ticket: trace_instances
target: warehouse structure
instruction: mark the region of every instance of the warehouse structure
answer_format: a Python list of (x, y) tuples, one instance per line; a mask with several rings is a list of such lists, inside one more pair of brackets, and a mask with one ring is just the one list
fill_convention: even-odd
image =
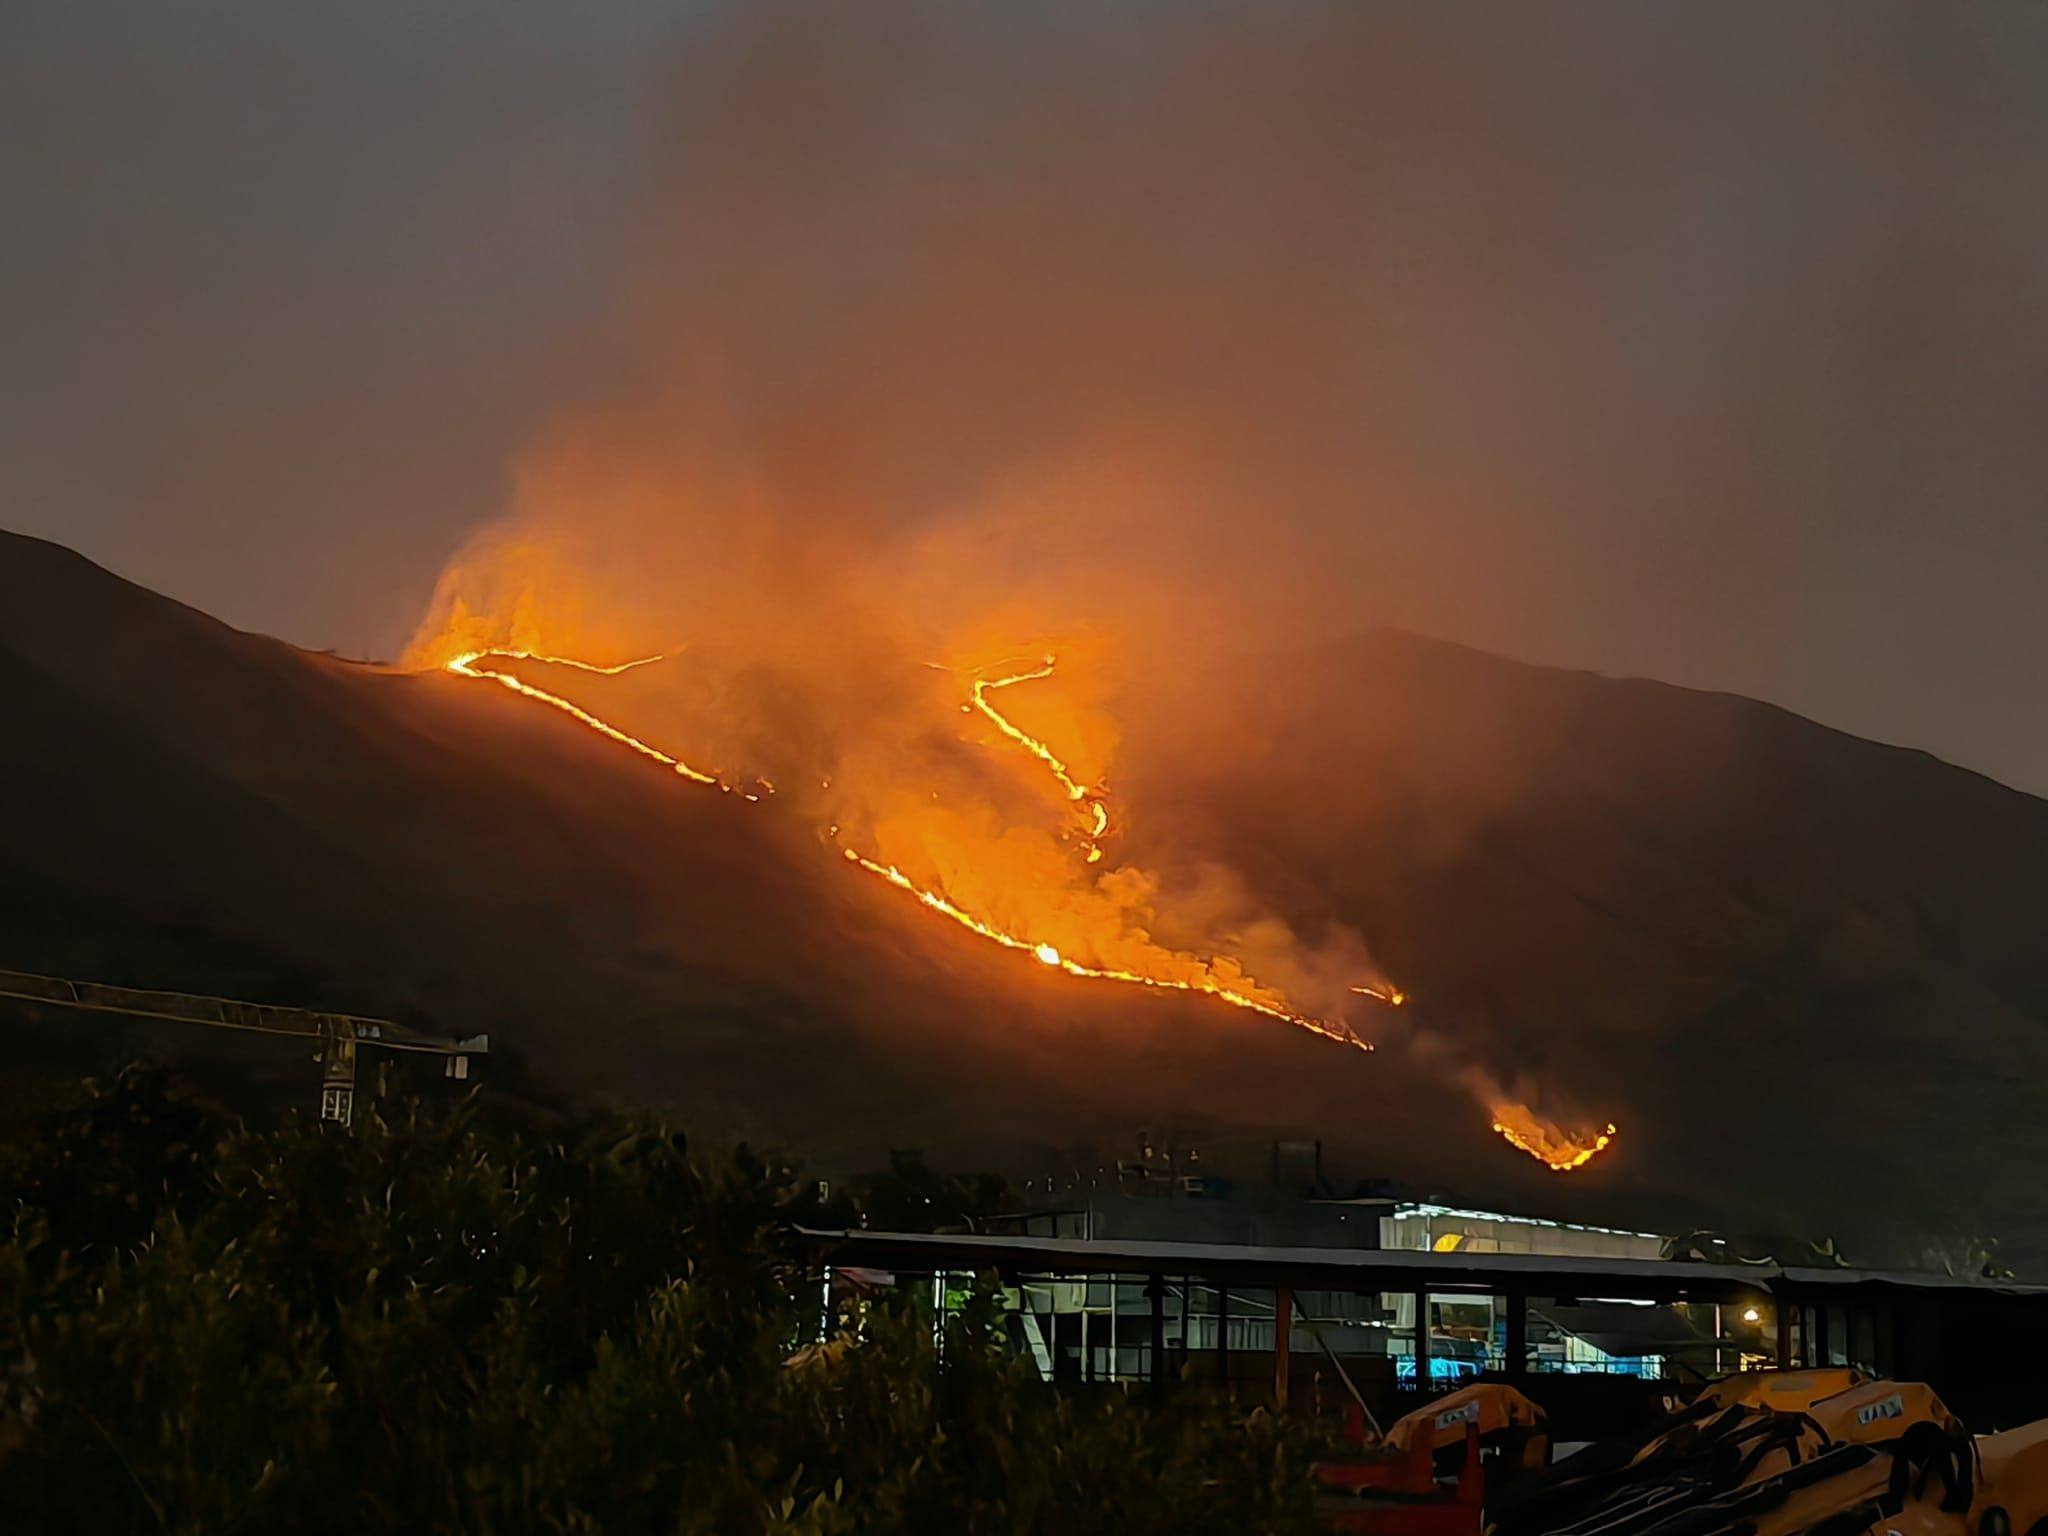
[(1744, 1367), (1833, 1364), (1928, 1383), (1979, 1429), (2038, 1417), (2044, 1408), (2012, 1366), (2048, 1346), (2048, 1288), (1897, 1272), (1661, 1259), (1654, 1235), (1574, 1227), (1443, 1207), (1395, 1206), (1379, 1219), (1396, 1238), (1428, 1233), (1427, 1246), (1322, 1247), (1031, 1235), (806, 1232), (805, 1240), (841, 1296), (871, 1285), (922, 1287), (941, 1312), (961, 1301), (979, 1276), (998, 1284), (1011, 1339), (1050, 1382), (1261, 1398), (1327, 1412), (1354, 1398), (1383, 1423), (1434, 1391), (1483, 1375), (1512, 1379), (1549, 1408), (1565, 1434), (1598, 1435), (1660, 1397)]

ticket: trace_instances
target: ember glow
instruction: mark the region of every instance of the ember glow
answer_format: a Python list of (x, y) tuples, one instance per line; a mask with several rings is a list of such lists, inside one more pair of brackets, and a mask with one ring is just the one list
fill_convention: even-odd
[(1004, 734), (1044, 764), (1057, 781), (1068, 798), (1081, 809), (1084, 825), (1086, 863), (1094, 864), (1102, 858), (1101, 840), (1108, 830), (1108, 816), (1103, 792), (1074, 780), (1065, 763), (1044, 742), (1019, 728), (989, 701), (989, 694), (997, 690), (1053, 676), (1057, 659), (1049, 654), (1037, 668), (992, 678), (976, 677), (971, 684), (969, 708), (979, 711)]
[(1611, 1122), (1601, 1131), (1589, 1136), (1574, 1136), (1521, 1104), (1504, 1101), (1492, 1104), (1493, 1130), (1513, 1145), (1557, 1172), (1570, 1172), (1582, 1166), (1611, 1144), (1617, 1128)]
[[(1085, 959), (1048, 937), (992, 920), (949, 894), (943, 884), (922, 883), (896, 864), (844, 845), (836, 823), (826, 833), (847, 863), (906, 893), (927, 909), (991, 943), (1029, 956), (1042, 966), (1081, 979), (1199, 995), (1282, 1022), (1363, 1053), (1375, 1048), (1341, 1019), (1324, 1019), (1293, 1006), (1282, 992), (1251, 977), (1234, 959), (1205, 957), (1159, 946), (1141, 932), (1117, 942), (1121, 963)], [(534, 648), (467, 649), (440, 663), (452, 675), (493, 683), (564, 714), (595, 733), (694, 782), (732, 794), (735, 786), (715, 773), (694, 766), (583, 706), (507, 670), (515, 663), (530, 662), (613, 678), (664, 659), (655, 655), (608, 666)], [(991, 701), (992, 693), (1053, 677), (1057, 658), (1047, 654), (1036, 666), (968, 670), (967, 697), (960, 710), (981, 716), (1052, 775), (1065, 802), (1077, 809), (1083, 866), (1099, 865), (1110, 820), (1105, 790), (1078, 778), (1051, 744), (1025, 730)], [(1595, 1136), (1574, 1136), (1527, 1106), (1490, 1092), (1483, 1093), (1496, 1132), (1517, 1148), (1559, 1173), (1579, 1168), (1608, 1146), (1615, 1133), (1612, 1124)], [(1388, 982), (1351, 985), (1349, 991), (1393, 1010), (1408, 1005), (1408, 994)], [(761, 779), (753, 781), (765, 792), (773, 787)], [(751, 791), (740, 791), (748, 801), (761, 798)]]
[(1045, 942), (1033, 943), (989, 925), (936, 893), (922, 888), (896, 868), (867, 858), (851, 849), (843, 850), (846, 860), (914, 896), (920, 903), (1003, 947), (1030, 952), (1040, 963), (1077, 977), (1207, 995), (1232, 1005), (1287, 1022), (1322, 1037), (1370, 1053), (1374, 1045), (1353, 1034), (1347, 1027), (1288, 1011), (1275, 994), (1256, 995), (1211, 980), (1151, 976), (1132, 971), (1089, 966), (1063, 956), (1055, 946)]
[(538, 688), (492, 664), (505, 661), (534, 660), (611, 677), (663, 658), (651, 657), (607, 667), (563, 657), (541, 655), (528, 651), (470, 651), (445, 662), (445, 670), (460, 676), (493, 681), (516, 693), (562, 711), (589, 728), (638, 753), (659, 762), (686, 779), (730, 791), (717, 777), (695, 768), (608, 723), (561, 696)]

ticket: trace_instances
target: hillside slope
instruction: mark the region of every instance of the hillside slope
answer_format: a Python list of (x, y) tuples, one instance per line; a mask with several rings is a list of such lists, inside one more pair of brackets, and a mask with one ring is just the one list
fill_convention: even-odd
[[(1080, 987), (936, 923), (885, 885), (848, 876), (809, 828), (774, 812), (700, 790), (503, 691), (439, 674), (406, 676), (339, 662), (233, 631), (39, 541), (0, 535), (0, 684), (20, 726), (0, 749), (0, 796), (30, 813), (0, 822), (0, 966), (393, 1015), (455, 1031), (491, 1031), (494, 1081), (508, 1068), (544, 1091), (655, 1104), (710, 1135), (777, 1139), (843, 1165), (906, 1143), (1008, 1167), (1094, 1171), (1098, 1148), (1161, 1120), (1286, 1129), (1342, 1120), (1373, 1079), (1328, 1073), (1327, 1046), (1214, 1005)], [(134, 1031), (58, 1022), (65, 1040), (133, 1042)], [(1505, 1161), (1479, 1125), (1459, 1150), (1480, 1169)], [(216, 1054), (214, 1041), (155, 1035), (159, 1054)], [(269, 1074), (294, 1095), (310, 1080), (302, 1061)], [(1380, 1129), (1348, 1140), (1370, 1164)]]
[(2048, 1057), (2048, 805), (1934, 760), (1847, 737), (1751, 701), (1535, 668), (1396, 634), (1246, 662), (1183, 696), (1169, 682), (1118, 701), (1130, 843), (1198, 833), (1304, 932), (1337, 920), (1365, 934), (1429, 1027), (1614, 1116), (1625, 1133), (1612, 1159), (1562, 1181), (1502, 1148), (1426, 1055), (1389, 1047), (1367, 1060), (1215, 1006), (1070, 984), (936, 925), (884, 887), (839, 876), (807, 827), (675, 780), (495, 688), (351, 665), (236, 632), (39, 542), (0, 534), (0, 798), (26, 812), (0, 820), (0, 966), (344, 1007), (494, 1033), (512, 1070), (552, 1090), (661, 1104), (709, 1133), (778, 1138), (842, 1161), (910, 1142), (1015, 1168), (1088, 1170), (1141, 1124), (1316, 1133), (1348, 1170), (1566, 1214), (1776, 1226), (1873, 1245), (1997, 1232), (2021, 1258), (2048, 1258), (2048, 1201), (2026, 1171), (2048, 1146), (2029, 1099)]
[(1165, 696), (1154, 714), (1181, 722), (1169, 772), (1126, 778), (1131, 799), (1222, 847), (1284, 911), (1335, 913), (1372, 936), (1379, 957), (1444, 1027), (1611, 1110), (1629, 1129), (1629, 1155), (1679, 1188), (1743, 1192), (1747, 1210), (1779, 1209), (1809, 1232), (1851, 1227), (1887, 1212), (1937, 1230), (1995, 1232), (2037, 1257), (2044, 1213), (2027, 1170), (2048, 1154), (2048, 1126), (2031, 1103), (2048, 1047), (2048, 804), (1926, 755), (1860, 740), (1750, 699), (1522, 665), (1412, 636), (1378, 633), (1318, 652), (1260, 661), (1202, 687), (1205, 709)]

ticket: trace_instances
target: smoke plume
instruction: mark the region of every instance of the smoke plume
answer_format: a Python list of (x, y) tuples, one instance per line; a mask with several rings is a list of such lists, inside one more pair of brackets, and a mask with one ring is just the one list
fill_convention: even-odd
[[(604, 685), (605, 717), (733, 785), (772, 785), (781, 812), (809, 816), (844, 854), (1031, 948), (1088, 968), (1197, 981), (1368, 1039), (1395, 1029), (1367, 936), (1332, 922), (1306, 933), (1265, 906), (1227, 864), (1117, 800), (1119, 696), (1249, 647), (1352, 627), (1378, 611), (1371, 586), (1334, 577), (1298, 532), (1363, 509), (1365, 534), (1453, 511), (1457, 491), (1414, 480), (1414, 439), (1458, 432), (1453, 360), (1415, 351), (1406, 308), (1455, 287), (1485, 324), (1489, 249), (1467, 242), (1495, 212), (1463, 207), (1447, 185), (1442, 225), (1419, 250), (1378, 239), (1371, 201), (1416, 182), (1373, 125), (1449, 109), (1400, 74), (1403, 55), (1447, 39), (1343, 11), (1040, 7), (1003, 19), (901, 3), (816, 14), (769, 6), (734, 13), (682, 63), (649, 165), (643, 242), (609, 336), (606, 386), (571, 401), (520, 458), (512, 507), (452, 562), (408, 659), (429, 666), (481, 649), (616, 662), (659, 653), (665, 661)], [(1514, 1102), (1494, 1074), (1409, 1024), (1499, 1118)], [(1012, 741), (973, 705), (973, 687), (1057, 663), (1055, 674), (1003, 693)], [(1478, 28), (1463, 38), (1477, 91), (1502, 67)], [(1016, 744), (1024, 734), (1059, 753), (1075, 794)], [(1109, 823), (1099, 849), (1073, 813), (1100, 803)], [(1569, 216), (1528, 202), (1532, 221)]]

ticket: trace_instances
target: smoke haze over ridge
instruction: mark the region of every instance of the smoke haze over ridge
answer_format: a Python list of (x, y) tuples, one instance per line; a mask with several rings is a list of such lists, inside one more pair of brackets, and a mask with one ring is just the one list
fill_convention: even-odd
[[(534, 18), (494, 32), (369, 10), (344, 23), (238, 12), (110, 30), (53, 6), (10, 13), (6, 179), (25, 226), (1, 286), (25, 366), (7, 388), (9, 519), (69, 540), (242, 622), (388, 653), (441, 551), (506, 507), (496, 466), (517, 460), (516, 529), (574, 516), (619, 531), (664, 526), (683, 563), (710, 570), (734, 542), (799, 605), (818, 601), (838, 554), (953, 545), (979, 597), (1002, 584), (1150, 641), (1401, 624), (1510, 652), (1735, 688), (2040, 786), (2048, 781), (2040, 722), (2013, 708), (2040, 647), (2042, 297), (2044, 58), (2038, 15), (1878, 6), (1741, 11), (1591, 6), (1557, 15), (1399, 7), (921, 7), (709, 7), (671, 22), (628, 8), (576, 35)], [(668, 512), (596, 507), (569, 465), (617, 450), (597, 478), (656, 486)]]

